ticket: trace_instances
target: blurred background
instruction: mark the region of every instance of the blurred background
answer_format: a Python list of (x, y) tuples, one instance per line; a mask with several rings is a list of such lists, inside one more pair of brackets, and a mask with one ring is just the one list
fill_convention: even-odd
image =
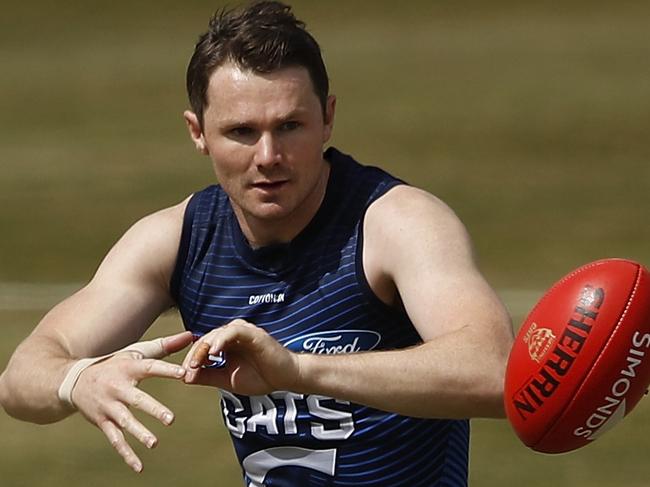
[[(573, 268), (600, 257), (626, 257), (650, 264), (650, 3), (642, 1), (423, 1), (303, 1), (291, 2), (321, 44), (338, 103), (334, 145), (367, 163), (378, 165), (444, 199), (457, 212), (472, 234), (481, 268), (509, 306), (516, 328), (546, 287)], [(13, 350), (51, 305), (85, 283), (116, 239), (141, 216), (177, 202), (214, 181), (208, 160), (199, 156), (189, 141), (181, 114), (187, 105), (184, 88), (185, 68), (198, 35), (205, 30), (209, 16), (225, 2), (159, 0), (4, 2), (0, 19), (0, 206), (0, 365), (3, 369)], [(98, 431), (77, 416), (50, 427), (19, 423), (0, 411), (0, 484), (9, 486), (84, 485), (102, 486), (205, 485), (241, 485), (239, 470), (221, 420), (216, 392), (153, 381), (144, 386), (176, 411), (178, 421), (169, 429), (143, 419), (161, 438), (156, 451), (139, 450), (146, 468), (141, 475), (132, 474)], [(521, 445), (505, 421), (474, 420), (470, 483), (475, 486), (528, 485), (650, 486), (647, 452), (650, 445), (650, 404), (646, 398), (624, 422), (593, 445), (566, 456), (542, 456)], [(151, 330), (152, 337), (181, 329), (177, 315), (164, 315)]]

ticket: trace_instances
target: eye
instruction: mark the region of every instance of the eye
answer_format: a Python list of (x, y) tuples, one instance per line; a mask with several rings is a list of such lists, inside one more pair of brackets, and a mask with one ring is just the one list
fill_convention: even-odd
[(294, 121), (288, 121), (283, 123), (279, 126), (280, 130), (280, 131), (287, 132), (295, 130), (301, 126), (300, 122)]
[(233, 137), (239, 138), (251, 136), (254, 132), (252, 128), (247, 126), (238, 126), (229, 130), (229, 134)]

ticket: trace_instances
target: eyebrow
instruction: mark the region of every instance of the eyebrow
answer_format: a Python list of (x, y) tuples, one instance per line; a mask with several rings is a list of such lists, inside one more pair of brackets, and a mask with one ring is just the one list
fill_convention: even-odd
[[(218, 121), (219, 126), (227, 129), (245, 126), (252, 126), (256, 125), (252, 120), (248, 120), (243, 118), (225, 118)], [(281, 123), (295, 119), (300, 118), (305, 115), (308, 111), (300, 108), (296, 108), (287, 113), (280, 116), (275, 119), (275, 122)]]

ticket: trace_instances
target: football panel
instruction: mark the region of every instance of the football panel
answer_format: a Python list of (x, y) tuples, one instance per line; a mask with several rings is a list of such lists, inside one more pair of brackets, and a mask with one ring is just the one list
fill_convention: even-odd
[[(518, 335), (508, 364), (506, 386), (506, 407), (513, 426), (524, 443), (531, 447), (539, 443), (558, 419), (575, 394), (605, 345), (615, 324), (624, 310), (636, 279), (638, 265), (627, 261), (607, 260), (589, 264), (578, 269), (561, 280), (547, 292), (530, 314)], [(534, 337), (542, 333), (546, 334), (541, 344), (535, 342)]]
[(638, 270), (638, 280), (630, 298), (628, 305), (611, 337), (572, 400), (567, 406), (562, 416), (549, 432), (534, 448), (539, 451), (550, 453), (558, 453), (577, 449), (593, 441), (609, 430), (633, 409), (646, 392), (650, 379), (650, 275), (646, 269), (640, 266)]

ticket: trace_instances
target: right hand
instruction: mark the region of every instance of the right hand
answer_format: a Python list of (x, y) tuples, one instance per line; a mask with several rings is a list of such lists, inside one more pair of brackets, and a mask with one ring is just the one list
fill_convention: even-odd
[[(236, 319), (225, 325), (219, 327), (200, 337), (186, 355), (183, 365), (187, 372), (184, 378), (185, 383), (207, 385), (246, 395), (261, 395), (280, 390), (294, 390), (300, 373), (297, 354), (290, 351), (269, 334), (262, 328), (241, 319)], [(202, 368), (210, 354), (217, 355), (222, 351), (226, 356), (226, 365), (221, 368)]]
[[(131, 412), (130, 407), (138, 409), (157, 419), (167, 426), (175, 420), (173, 412), (154, 398), (137, 387), (141, 380), (152, 377), (166, 378), (179, 380), (185, 376), (185, 369), (181, 366), (145, 356), (135, 351), (117, 352), (113, 357), (92, 365), (82, 372), (72, 392), (72, 399), (77, 408), (87, 420), (98, 427), (106, 436), (111, 444), (129, 466), (138, 473), (143, 469), (142, 463), (126, 440), (124, 432), (128, 432), (149, 449), (157, 445), (157, 437), (139, 421)], [(163, 352), (155, 355), (160, 358), (181, 350), (191, 343), (193, 337), (189, 331), (163, 338), (162, 343)]]

